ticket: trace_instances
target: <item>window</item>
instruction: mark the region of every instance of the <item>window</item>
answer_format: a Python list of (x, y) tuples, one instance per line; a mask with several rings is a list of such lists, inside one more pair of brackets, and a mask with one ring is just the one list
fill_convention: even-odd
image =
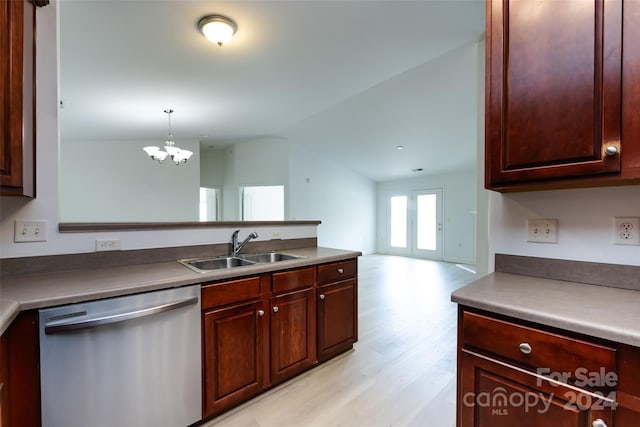
[(417, 249), (422, 250), (427, 250), (436, 251), (436, 246), (438, 225), (437, 224), (437, 208), (436, 203), (437, 195), (435, 194), (421, 194), (417, 195)]
[(284, 221), (284, 186), (248, 186), (241, 188), (242, 216), (243, 221)]
[(218, 220), (219, 198), (219, 189), (213, 188), (200, 187), (199, 208), (199, 221), (214, 221)]
[(407, 248), (407, 196), (396, 196), (391, 197), (390, 228), (390, 243), (392, 247), (403, 248)]

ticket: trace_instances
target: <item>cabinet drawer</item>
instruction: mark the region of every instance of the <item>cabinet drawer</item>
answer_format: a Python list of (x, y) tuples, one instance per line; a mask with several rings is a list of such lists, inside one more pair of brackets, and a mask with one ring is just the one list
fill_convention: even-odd
[(279, 293), (292, 290), (304, 288), (313, 286), (315, 279), (315, 269), (312, 267), (307, 268), (277, 273), (272, 274), (272, 293)]
[(232, 281), (203, 286), (201, 291), (202, 307), (204, 309), (242, 301), (260, 297), (260, 277), (256, 276)]
[(318, 266), (318, 284), (334, 282), (357, 276), (357, 259), (352, 259), (343, 261), (326, 264)]
[[(583, 380), (591, 373), (601, 373), (602, 368), (607, 373), (616, 372), (616, 349), (524, 326), (501, 320), (494, 319), (470, 312), (464, 312), (462, 330), (462, 347), (473, 347), (479, 350), (501, 356), (522, 365), (526, 365), (536, 369), (544, 369), (556, 373), (569, 373), (569, 381)], [(530, 352), (525, 348), (527, 344), (530, 348)]]

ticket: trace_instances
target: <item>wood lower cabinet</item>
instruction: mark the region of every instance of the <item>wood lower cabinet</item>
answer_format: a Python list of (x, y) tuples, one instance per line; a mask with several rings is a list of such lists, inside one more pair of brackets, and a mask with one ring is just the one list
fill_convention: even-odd
[(205, 402), (204, 413), (208, 415), (218, 413), (260, 393), (265, 386), (265, 362), (268, 348), (265, 344), (268, 322), (265, 318), (265, 307), (261, 300), (208, 311), (203, 314), (204, 352), (204, 377)]
[(459, 312), (458, 355), (457, 427), (509, 427), (513, 426), (534, 427), (558, 426), (567, 427), (635, 427), (640, 425), (640, 349), (512, 319), (460, 307)]
[[(307, 268), (298, 270), (273, 274), (273, 290), (287, 290), (283, 293), (274, 295), (270, 300), (271, 308), (271, 328), (270, 332), (271, 354), (271, 383), (277, 383), (283, 381), (307, 369), (316, 363), (316, 330), (315, 289), (315, 268)], [(289, 292), (285, 292), (291, 289), (297, 289)]]
[(268, 316), (265, 309), (265, 297), (269, 291), (270, 279), (269, 275), (262, 275), (202, 286), (203, 376), (203, 418), (216, 415), (260, 393), (268, 383)]
[(316, 363), (316, 347), (315, 342), (316, 336), (315, 313), (314, 294), (313, 289), (307, 289), (273, 297), (271, 301), (272, 308), (271, 319), (271, 383), (277, 383), (287, 379), (307, 369)]
[(203, 375), (203, 418), (211, 418), (312, 367), (352, 347), (357, 338), (357, 259), (282, 271), (202, 285)]
[(38, 327), (38, 313), (33, 310), (20, 313), (0, 338), (0, 413), (0, 424), (4, 427), (40, 427), (40, 393)]
[(0, 338), (0, 427), (9, 425), (8, 422), (7, 397), (6, 398), (7, 390), (5, 384), (8, 379), (9, 364), (7, 360), (7, 355), (8, 351), (7, 344), (7, 340), (3, 334)]
[(627, 345), (620, 345), (617, 350), (619, 379), (616, 394), (618, 405), (614, 413), (614, 424), (619, 427), (633, 427), (640, 426), (640, 347), (634, 347)]
[(318, 267), (317, 314), (318, 346), (317, 350), (319, 361), (324, 361), (351, 348), (358, 338), (357, 307), (357, 260), (352, 260), (322, 265)]
[(640, 149), (637, 144), (640, 128), (636, 119), (640, 97), (640, 48), (637, 42), (640, 32), (637, 21), (640, 16), (640, 3), (634, 0), (574, 0), (552, 1), (526, 0), (487, 0), (485, 126), (485, 187), (499, 191), (535, 190), (640, 183)]
[(615, 405), (615, 401), (608, 398), (613, 392), (599, 392), (593, 393), (573, 387), (557, 384), (542, 378), (534, 373), (486, 356), (463, 351), (460, 361), (460, 373), (461, 371), (458, 419), (458, 426), (473, 427), (553, 426), (564, 427), (591, 427), (594, 421), (601, 420), (608, 426), (612, 426), (612, 409)]

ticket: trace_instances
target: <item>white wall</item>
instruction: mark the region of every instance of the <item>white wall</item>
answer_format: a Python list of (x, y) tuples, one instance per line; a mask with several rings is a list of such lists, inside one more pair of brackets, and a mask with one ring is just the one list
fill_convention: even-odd
[(223, 188), (226, 166), (226, 149), (205, 149), (200, 151), (200, 186), (205, 187), (214, 188), (218, 187)]
[[(477, 174), (477, 194), (476, 209), (477, 213), (476, 222), (476, 273), (478, 277), (484, 276), (490, 271), (489, 266), (493, 266), (493, 256), (490, 256), (489, 249), (489, 202), (490, 192), (484, 188), (484, 166), (485, 154), (484, 149), (485, 111), (484, 96), (479, 96), (477, 100), (477, 166), (476, 170)], [(485, 46), (486, 40), (482, 40), (478, 45), (478, 73), (477, 78), (478, 94), (485, 94)]]
[[(13, 244), (14, 219), (45, 219), (50, 221), (50, 228), (57, 224), (58, 214), (58, 137), (57, 118), (58, 114), (57, 81), (57, 65), (56, 6), (54, 1), (50, 6), (36, 9), (37, 41), (36, 80), (37, 84), (36, 123), (36, 163), (37, 167), (36, 180), (37, 199), (1, 197), (0, 201), (1, 223), (0, 232), (1, 240), (0, 257), (25, 256), (34, 251), (46, 251), (50, 244), (45, 243)], [(49, 229), (49, 235), (56, 234)]]
[(389, 231), (389, 199), (393, 194), (404, 193), (409, 193), (414, 190), (443, 188), (443, 246), (442, 256), (445, 261), (475, 264), (475, 257), (476, 243), (475, 239), (476, 217), (476, 171), (472, 170), (455, 173), (422, 177), (418, 178), (379, 183), (377, 187), (377, 250), (381, 253), (387, 252)]
[(356, 173), (299, 145), (290, 144), (290, 200), (289, 213), (292, 220), (315, 219), (322, 221), (318, 228), (318, 245), (343, 249), (359, 250), (365, 253), (373, 253), (375, 249), (375, 183)]
[[(631, 265), (640, 265), (640, 246), (613, 245), (613, 217), (618, 216), (640, 217), (640, 185), (633, 186), (562, 190), (504, 194), (492, 193), (490, 199), (490, 240), (491, 262), (495, 253), (501, 253), (572, 260)], [(527, 218), (558, 218), (558, 244), (530, 243), (526, 242), (526, 230)]]
[(286, 185), (289, 177), (289, 144), (286, 140), (278, 138), (263, 138), (235, 144), (235, 149), (234, 166), (236, 178), (239, 187), (245, 186), (266, 185)]
[(158, 141), (71, 141), (63, 140), (60, 145), (60, 222), (119, 222), (142, 221), (198, 221), (200, 175), (199, 141), (180, 141), (178, 145), (195, 153), (186, 164), (175, 165), (169, 158), (160, 164), (150, 159), (141, 148), (148, 145), (158, 145)]
[[(221, 180), (223, 193), (223, 220), (239, 220), (241, 216), (240, 205), (240, 188), (244, 186), (267, 185), (284, 185), (286, 195), (289, 176), (289, 144), (285, 139), (265, 137), (258, 139), (239, 142), (225, 149), (213, 159), (217, 163), (221, 161), (224, 162), (224, 170), (222, 175), (217, 175), (214, 179)], [(207, 168), (211, 166), (207, 164)]]
[(225, 167), (224, 174), (224, 181), (222, 199), (222, 220), (236, 220), (239, 216), (237, 183), (236, 183), (234, 163), (235, 161), (235, 146), (233, 145), (224, 150)]
[[(502, 194), (484, 189), (484, 137), (483, 126), (478, 127), (478, 176), (477, 273), (481, 276), (494, 270), (494, 258), (497, 253), (592, 262), (633, 265), (640, 265), (640, 246), (613, 245), (613, 217), (618, 216), (640, 217), (640, 185), (633, 186), (510, 193)], [(530, 243), (526, 241), (527, 218), (557, 218), (559, 226), (557, 244)], [(484, 51), (479, 60), (479, 86), (484, 87)], [(478, 102), (479, 117), (484, 117), (484, 103)], [(484, 42), (478, 49), (484, 50)]]

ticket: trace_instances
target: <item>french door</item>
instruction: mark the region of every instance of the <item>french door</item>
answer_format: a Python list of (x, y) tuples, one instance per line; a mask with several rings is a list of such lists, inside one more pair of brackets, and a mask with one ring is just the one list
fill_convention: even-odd
[(403, 194), (397, 194), (390, 197), (389, 224), (389, 240), (388, 252), (393, 254), (442, 260), (442, 188), (418, 190)]

